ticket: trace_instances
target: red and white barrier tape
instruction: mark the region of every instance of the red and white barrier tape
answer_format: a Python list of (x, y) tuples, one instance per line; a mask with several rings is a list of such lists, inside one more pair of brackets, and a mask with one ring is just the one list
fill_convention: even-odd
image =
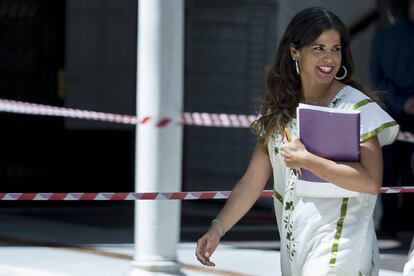
[(209, 127), (233, 127), (248, 128), (256, 120), (257, 116), (253, 115), (231, 114), (204, 113), (196, 113), (184, 112), (182, 116), (182, 123), (186, 125), (191, 125)]
[[(0, 200), (3, 201), (113, 201), (120, 200), (124, 201), (139, 200), (202, 200), (227, 199), (230, 195), (232, 191), (212, 191), (210, 192), (176, 192), (164, 193), (160, 192), (146, 193), (137, 193), (131, 192), (109, 193), (0, 193)], [(414, 193), (414, 186), (410, 186), (406, 187), (385, 187), (381, 188), (381, 193), (387, 194), (398, 193)], [(261, 193), (261, 198), (271, 198), (273, 194), (272, 190), (266, 190)]]
[(147, 116), (140, 118), (133, 116), (82, 110), (78, 109), (67, 108), (24, 102), (0, 99), (0, 111), (4, 112), (35, 115), (50, 116), (56, 116), (69, 118), (84, 119), (132, 125), (141, 124), (152, 124), (157, 127), (164, 127), (175, 124), (180, 124), (200, 126), (231, 127), (249, 127), (252, 122), (256, 119), (255, 115), (220, 114), (212, 113), (193, 113), (187, 112), (183, 113), (180, 119), (174, 120), (171, 118), (154, 118)]
[[(137, 118), (136, 116), (107, 113), (60, 107), (17, 101), (0, 99), (0, 112), (4, 112), (48, 116), (56, 116), (68, 118), (84, 119), (132, 125), (140, 124), (145, 125), (151, 124), (156, 127), (165, 127), (170, 125), (179, 124), (209, 127), (229, 127), (248, 128), (257, 117), (254, 115), (247, 115), (227, 114), (188, 112), (183, 113), (180, 120), (174, 120), (171, 118), (162, 118), (158, 119), (147, 116), (142, 118)], [(397, 140), (414, 143), (414, 134), (407, 132), (400, 132)]]

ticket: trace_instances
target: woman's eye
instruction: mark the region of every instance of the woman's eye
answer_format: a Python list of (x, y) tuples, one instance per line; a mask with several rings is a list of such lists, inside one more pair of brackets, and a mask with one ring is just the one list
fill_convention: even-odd
[(314, 50), (318, 51), (322, 51), (325, 50), (321, 47), (316, 47), (312, 49), (314, 49)]
[(340, 52), (341, 50), (341, 48), (339, 47), (335, 48), (332, 50), (335, 52)]

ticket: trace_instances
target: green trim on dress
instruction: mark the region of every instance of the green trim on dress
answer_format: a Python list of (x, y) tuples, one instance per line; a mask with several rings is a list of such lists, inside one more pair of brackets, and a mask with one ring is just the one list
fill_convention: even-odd
[(339, 242), (342, 232), (344, 220), (346, 215), (349, 198), (343, 198), (342, 203), (340, 217), (338, 220), (333, 244), (332, 246), (330, 263), (330, 267), (333, 268), (335, 267), (336, 260), (339, 246)]
[(354, 110), (359, 108), (369, 103), (375, 102), (371, 99), (365, 99), (363, 100), (362, 100), (353, 105), (351, 109), (353, 109)]
[(281, 204), (283, 204), (283, 198), (274, 188), (273, 190), (273, 195), (276, 199), (280, 201)]
[(387, 128), (390, 127), (398, 125), (397, 122), (393, 121), (391, 121), (383, 124), (377, 128), (373, 130), (363, 134), (360, 137), (360, 142), (364, 142), (369, 139), (378, 134)]

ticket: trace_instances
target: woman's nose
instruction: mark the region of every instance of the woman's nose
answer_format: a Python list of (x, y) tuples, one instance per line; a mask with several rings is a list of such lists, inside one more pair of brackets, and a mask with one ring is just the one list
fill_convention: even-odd
[(334, 59), (333, 54), (335, 53), (327, 52), (326, 52), (323, 57), (323, 60), (327, 62), (332, 62)]

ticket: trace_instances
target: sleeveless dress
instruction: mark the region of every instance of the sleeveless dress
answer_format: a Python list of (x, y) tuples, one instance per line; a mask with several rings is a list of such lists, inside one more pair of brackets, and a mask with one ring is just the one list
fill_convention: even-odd
[[(299, 197), (295, 192), (297, 177), (296, 172), (286, 166), (280, 153), (284, 140), (282, 134), (273, 134), (268, 144), (269, 157), (273, 168), (274, 184), (274, 205), (281, 242), (281, 259), (282, 275), (286, 276), (290, 275), (295, 276), (335, 275), (339, 276), (378, 275), (379, 269), (378, 265), (379, 256), (374, 226), (372, 217), (377, 197), (373, 195), (362, 193), (357, 197), (347, 198), (327, 198)], [(361, 114), (360, 141), (364, 142), (377, 134), (381, 146), (392, 143), (398, 135), (399, 126), (381, 107), (360, 91), (350, 86), (344, 86), (332, 100), (328, 107), (360, 110)], [(296, 118), (287, 125), (292, 137), (297, 137)]]

